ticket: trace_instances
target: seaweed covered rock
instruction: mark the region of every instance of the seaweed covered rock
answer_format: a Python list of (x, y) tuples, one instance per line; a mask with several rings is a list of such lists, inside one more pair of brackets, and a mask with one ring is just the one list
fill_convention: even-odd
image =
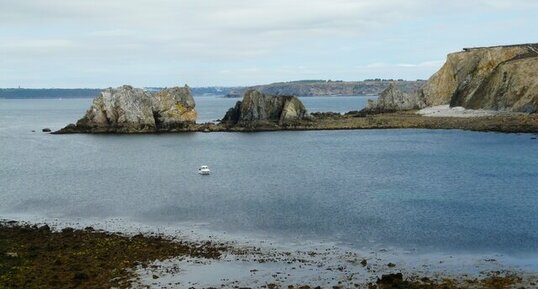
[(267, 123), (276, 123), (282, 125), (299, 120), (303, 119), (307, 116), (307, 112), (302, 102), (296, 96), (280, 96), (266, 95), (256, 90), (248, 90), (245, 94), (242, 101), (238, 101), (234, 107), (229, 109), (221, 122), (230, 125), (235, 125), (246, 126)]
[(135, 88), (125, 85), (118, 88), (109, 88), (102, 91), (99, 96), (94, 99), (92, 105), (83, 117), (75, 124), (71, 124), (58, 132), (63, 133), (79, 132), (92, 133), (136, 133), (166, 131), (184, 127), (195, 123), (197, 115), (195, 109), (195, 103), (188, 86), (182, 87), (167, 88), (154, 94), (139, 88)]

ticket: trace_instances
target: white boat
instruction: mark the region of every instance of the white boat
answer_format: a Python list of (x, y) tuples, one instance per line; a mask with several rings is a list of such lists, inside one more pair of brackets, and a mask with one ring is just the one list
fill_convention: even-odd
[(200, 167), (198, 171), (199, 174), (204, 175), (208, 175), (210, 174), (210, 170), (208, 166), (207, 165), (204, 165), (200, 166)]

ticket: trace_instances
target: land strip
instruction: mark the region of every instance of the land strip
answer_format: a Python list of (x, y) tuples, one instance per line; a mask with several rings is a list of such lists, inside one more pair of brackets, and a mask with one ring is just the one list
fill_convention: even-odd
[[(146, 131), (140, 133), (170, 133), (193, 132), (246, 132), (269, 131), (280, 131), (284, 130), (295, 131), (318, 130), (341, 130), (364, 129), (454, 129), (476, 131), (512, 133), (538, 133), (538, 114), (512, 114), (476, 117), (434, 117), (418, 115), (415, 111), (407, 111), (372, 115), (363, 115), (357, 112), (350, 112), (345, 114), (331, 113), (312, 113), (311, 119), (300, 120), (282, 125), (271, 121), (246, 123), (231, 126), (224, 124), (209, 123), (192, 125), (163, 131)], [(102, 128), (96, 127), (83, 128), (71, 126), (67, 127), (54, 133), (58, 134), (79, 133), (122, 133), (121, 128), (111, 127)], [(124, 133), (137, 133), (129, 130)]]

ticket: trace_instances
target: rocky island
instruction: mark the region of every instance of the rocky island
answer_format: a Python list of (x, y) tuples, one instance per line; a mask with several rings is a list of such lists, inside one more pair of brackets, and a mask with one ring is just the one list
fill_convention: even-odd
[(57, 133), (143, 133), (167, 131), (173, 131), (179, 129), (184, 129), (196, 123), (197, 113), (195, 109), (195, 103), (189, 86), (181, 87), (166, 88), (156, 93), (152, 93), (139, 88), (134, 88), (128, 84), (118, 88), (109, 88), (102, 91), (99, 96), (95, 98), (91, 107), (81, 119), (75, 124), (70, 124)]
[[(504, 46), (467, 48), (460, 52), (449, 54), (443, 67), (419, 88), (413, 91), (402, 91), (398, 82), (389, 83), (377, 100), (369, 102), (366, 108), (360, 111), (352, 111), (343, 115), (338, 113), (307, 113), (306, 108), (296, 96), (290, 95), (271, 94), (255, 89), (246, 90), (242, 100), (227, 112), (220, 123), (196, 124), (195, 102), (188, 86), (165, 89), (153, 93), (127, 86), (102, 91), (83, 118), (55, 133), (151, 133), (162, 132), (304, 130), (397, 128), (459, 129), (485, 131), (516, 132), (538, 132), (538, 43)], [(447, 109), (454, 113), (448, 115), (441, 113), (437, 115), (417, 110), (424, 109), (439, 112)], [(472, 113), (478, 109), (480, 113)]]
[(276, 124), (280, 126), (291, 124), (304, 119), (307, 117), (307, 112), (302, 102), (295, 96), (284, 96), (266, 95), (256, 90), (248, 90), (245, 94), (243, 100), (236, 103), (235, 107), (230, 108), (222, 120), (221, 123), (229, 127), (234, 126), (245, 126), (252, 127)]

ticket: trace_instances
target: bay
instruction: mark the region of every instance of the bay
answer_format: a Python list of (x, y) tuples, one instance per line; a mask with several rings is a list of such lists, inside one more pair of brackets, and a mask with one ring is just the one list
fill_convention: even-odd
[[(171, 224), (185, 222), (203, 223), (213, 230), (288, 240), (315, 240), (336, 242), (359, 248), (388, 246), (425, 252), (463, 252), (480, 253), (493, 252), (535, 258), (538, 246), (538, 142), (529, 134), (510, 134), (470, 132), (455, 130), (372, 130), (236, 133), (199, 133), (144, 135), (53, 135), (41, 133), (43, 127), (58, 129), (82, 116), (91, 103), (90, 99), (0, 100), (0, 215), (32, 215), (63, 218), (103, 218), (119, 217), (156, 224)], [(367, 97), (329, 97), (325, 98), (302, 98), (309, 111), (345, 111), (361, 109)], [(200, 122), (218, 120), (238, 100), (214, 97), (200, 97), (196, 99)], [(213, 173), (209, 176), (200, 176), (195, 172), (200, 164), (209, 164)]]

